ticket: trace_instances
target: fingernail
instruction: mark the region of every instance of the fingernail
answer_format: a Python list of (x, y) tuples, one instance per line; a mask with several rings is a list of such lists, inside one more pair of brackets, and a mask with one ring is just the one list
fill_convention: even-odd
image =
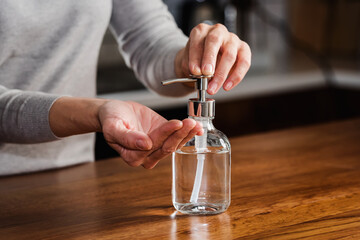
[(196, 135), (201, 136), (205, 133), (204, 132), (203, 128), (201, 128), (200, 131), (198, 131)]
[(216, 83), (212, 83), (209, 89), (210, 93), (213, 94), (215, 93), (217, 88), (217, 84)]
[(136, 141), (136, 145), (139, 149), (143, 150), (147, 150), (149, 147), (147, 143), (145, 143), (147, 142), (141, 139), (139, 139)]
[(192, 73), (196, 75), (201, 75), (201, 70), (199, 66), (195, 65), (193, 65), (192, 69)]
[(197, 122), (193, 119), (189, 118), (185, 118), (187, 119), (183, 119), (191, 122), (191, 125), (190, 125), (192, 128), (196, 126)]
[(210, 64), (205, 64), (204, 67), (204, 72), (202, 72), (206, 75), (213, 74), (213, 66)]
[(233, 83), (232, 82), (228, 82), (227, 84), (226, 82), (225, 89), (226, 90), (230, 90), (233, 85)]

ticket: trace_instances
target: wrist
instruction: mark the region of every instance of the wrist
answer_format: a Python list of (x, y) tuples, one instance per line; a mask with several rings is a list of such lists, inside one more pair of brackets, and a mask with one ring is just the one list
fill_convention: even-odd
[(100, 109), (103, 105), (109, 101), (110, 100), (102, 99), (86, 99), (88, 100), (87, 103), (89, 110), (89, 120), (88, 124), (91, 130), (90, 132), (102, 132), (102, 126), (101, 124), (99, 115)]
[(56, 136), (61, 137), (65, 137), (80, 134), (94, 132), (101, 132), (101, 124), (99, 118), (99, 110), (102, 105), (108, 101), (103, 99), (87, 98), (61, 97), (55, 101), (49, 113), (49, 122), (51, 129)]

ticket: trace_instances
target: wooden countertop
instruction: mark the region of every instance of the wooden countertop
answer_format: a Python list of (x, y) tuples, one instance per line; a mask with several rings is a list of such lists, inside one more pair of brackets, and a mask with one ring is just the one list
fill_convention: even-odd
[(297, 238), (314, 239), (327, 239), (331, 238), (360, 239), (360, 119), (279, 131), (236, 138), (231, 139), (232, 147), (232, 202), (230, 208), (224, 213), (212, 216), (186, 216), (174, 211), (171, 201), (171, 160), (164, 160), (153, 170), (129, 167), (120, 159), (111, 159), (64, 169), (20, 176), (0, 178), (0, 239), (7, 239), (236, 239), (293, 239)]

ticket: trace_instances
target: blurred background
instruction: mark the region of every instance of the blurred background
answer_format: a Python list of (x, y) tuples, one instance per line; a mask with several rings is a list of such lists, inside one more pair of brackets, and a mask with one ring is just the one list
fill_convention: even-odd
[[(180, 28), (188, 35), (192, 27), (202, 22), (210, 24), (221, 23), (249, 44), (252, 50), (252, 67), (239, 86), (229, 92), (221, 91), (213, 97), (216, 101), (216, 116), (214, 121), (215, 127), (231, 137), (330, 121), (352, 118), (360, 116), (360, 0), (315, 0), (311, 1), (299, 0), (288, 1), (284, 0), (164, 0)], [(136, 78), (131, 70), (127, 68), (117, 49), (117, 45), (111, 34), (107, 32), (104, 38), (99, 58), (97, 83), (99, 97), (123, 100), (131, 100), (139, 102), (153, 109), (168, 119), (182, 119), (187, 117), (187, 99), (195, 94), (179, 99), (161, 97), (147, 90)], [(100, 159), (117, 156), (117, 153), (107, 146), (101, 134), (97, 134), (96, 159)]]

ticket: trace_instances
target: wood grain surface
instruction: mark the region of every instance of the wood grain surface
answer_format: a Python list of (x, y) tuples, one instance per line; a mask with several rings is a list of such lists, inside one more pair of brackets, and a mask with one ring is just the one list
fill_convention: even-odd
[(129, 167), (119, 158), (81, 165), (64, 169), (33, 174), (0, 178), (0, 239), (300, 239), (360, 239), (360, 119), (346, 121), (260, 134), (231, 139), (232, 149), (232, 202), (230, 208), (224, 213), (212, 216), (187, 216), (174, 211), (171, 201), (171, 159), (164, 160), (153, 170)]

